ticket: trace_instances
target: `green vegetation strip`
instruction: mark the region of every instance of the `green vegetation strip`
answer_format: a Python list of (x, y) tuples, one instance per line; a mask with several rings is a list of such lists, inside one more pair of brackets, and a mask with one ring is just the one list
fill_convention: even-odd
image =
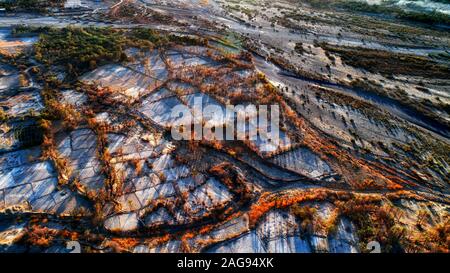
[(203, 39), (187, 36), (164, 35), (153, 30), (149, 29), (137, 29), (128, 31), (109, 28), (82, 28), (70, 27), (58, 29), (59, 28), (32, 28), (28, 29), (21, 27), (12, 31), (17, 35), (24, 35), (28, 32), (41, 33), (39, 41), (35, 45), (35, 56), (37, 60), (48, 66), (56, 65), (65, 66), (71, 77), (76, 77), (83, 73), (96, 68), (99, 65), (107, 63), (127, 61), (127, 57), (124, 50), (129, 47), (144, 48), (164, 47), (173, 42), (181, 44), (197, 45), (208, 43)]

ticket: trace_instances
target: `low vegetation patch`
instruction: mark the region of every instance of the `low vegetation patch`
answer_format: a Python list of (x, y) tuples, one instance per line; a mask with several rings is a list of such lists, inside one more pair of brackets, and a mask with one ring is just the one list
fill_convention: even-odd
[(376, 241), (380, 242), (384, 252), (404, 252), (404, 247), (402, 246), (407, 244), (402, 241), (405, 239), (406, 231), (404, 227), (398, 224), (400, 215), (400, 210), (388, 205), (382, 205), (382, 203), (377, 200), (373, 201), (369, 201), (362, 198), (355, 198), (346, 202), (338, 201), (336, 203), (341, 215), (342, 215), (348, 218), (356, 225), (358, 237), (361, 243), (361, 249), (364, 249), (368, 242), (372, 241)]
[(351, 66), (361, 68), (373, 73), (378, 73), (386, 75), (391, 75), (398, 74), (423, 77), (447, 79), (450, 74), (450, 67), (435, 62), (424, 57), (406, 54), (389, 52), (385, 51), (365, 48), (355, 47), (336, 46), (325, 43), (320, 43), (320, 46), (327, 51), (339, 55), (344, 63)]

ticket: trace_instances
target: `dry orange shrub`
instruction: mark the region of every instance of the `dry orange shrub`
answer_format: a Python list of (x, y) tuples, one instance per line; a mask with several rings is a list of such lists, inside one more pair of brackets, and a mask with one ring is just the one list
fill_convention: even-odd
[[(400, 191), (393, 193), (388, 193), (383, 196), (376, 194), (353, 193), (346, 191), (341, 191), (326, 189), (309, 189), (307, 190), (295, 190), (279, 193), (264, 192), (260, 197), (250, 208), (248, 213), (249, 215), (250, 224), (253, 226), (257, 223), (260, 218), (272, 209), (283, 209), (302, 202), (312, 202), (329, 201), (336, 204), (345, 204), (349, 201), (356, 202), (359, 204), (364, 204), (368, 203), (379, 202), (384, 199), (390, 200), (405, 199), (410, 199), (421, 200), (422, 198), (408, 191)], [(345, 205), (341, 207), (345, 208)]]
[(133, 248), (139, 244), (140, 243), (139, 239), (130, 237), (126, 238), (112, 238), (111, 241), (117, 244), (122, 249), (129, 250)]
[(216, 141), (212, 141), (212, 147), (217, 150), (222, 150), (223, 146), (223, 145), (220, 141), (214, 140)]
[(58, 174), (58, 182), (60, 185), (64, 185), (68, 183), (72, 171), (69, 165), (69, 161), (60, 155), (55, 143), (54, 139), (54, 135), (52, 129), (52, 124), (50, 120), (41, 119), (40, 122), (40, 127), (43, 129), (44, 133), (43, 141), (41, 145), (42, 151), (41, 159), (46, 160), (51, 160)]
[(58, 233), (54, 230), (48, 229), (47, 227), (43, 227), (36, 225), (31, 227), (28, 232), (26, 241), (28, 244), (43, 247), (49, 247), (53, 242), (57, 234)]
[(172, 239), (172, 235), (171, 235), (167, 233), (165, 234), (145, 241), (149, 244), (148, 245), (150, 248), (157, 247), (164, 244), (168, 242)]
[(111, 163), (112, 157), (110, 153), (108, 148), (107, 133), (109, 132), (110, 128), (108, 124), (97, 122), (95, 118), (92, 117), (87, 119), (89, 127), (96, 133), (97, 139), (97, 153), (101, 163), (102, 163), (102, 171), (106, 177), (105, 182), (106, 188), (106, 192), (108, 195), (108, 199), (113, 199), (113, 197), (120, 195), (122, 192), (123, 178), (120, 173), (118, 173)]
[(58, 230), (44, 227), (37, 224), (31, 226), (28, 230), (25, 241), (27, 244), (43, 247), (48, 247), (52, 245), (54, 241), (58, 238), (68, 240), (77, 240), (79, 236), (76, 232), (65, 230)]
[(188, 231), (186, 232), (185, 232), (181, 238), (181, 250), (186, 253), (191, 252), (191, 247), (189, 243), (189, 240), (194, 238), (196, 235), (194, 232)]
[(210, 232), (214, 229), (215, 226), (211, 224), (210, 225), (206, 225), (202, 227), (199, 231), (199, 234), (206, 234)]
[(144, 163), (145, 161), (138, 159), (133, 159), (132, 158), (131, 163), (133, 166), (135, 171), (135, 175), (138, 176), (142, 173), (142, 170), (144, 166)]
[(234, 166), (228, 162), (224, 162), (212, 167), (209, 171), (209, 173), (215, 176), (238, 198), (237, 202), (242, 204), (252, 199), (253, 194), (250, 189), (247, 185), (245, 178), (238, 168)]

